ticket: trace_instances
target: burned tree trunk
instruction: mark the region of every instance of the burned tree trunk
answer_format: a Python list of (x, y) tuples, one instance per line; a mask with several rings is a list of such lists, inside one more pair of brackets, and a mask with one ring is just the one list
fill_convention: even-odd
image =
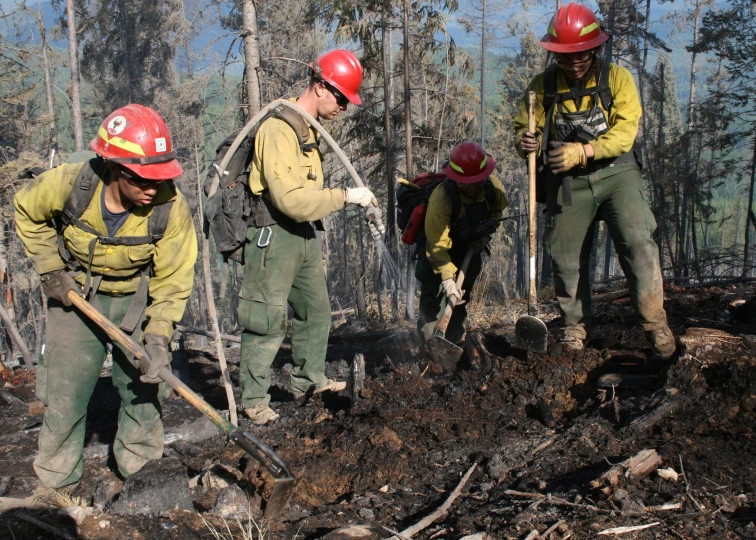
[(78, 40), (76, 26), (76, 21), (74, 7), (74, 0), (67, 0), (66, 5), (68, 24), (69, 52), (69, 65), (71, 72), (71, 95), (73, 124), (75, 147), (76, 151), (84, 150), (84, 142), (81, 109), (81, 101), (80, 78), (78, 56)]
[(256, 6), (254, 0), (244, 0), (243, 7), (243, 25), (242, 34), (244, 43), (246, 84), (245, 85), (247, 113), (249, 119), (261, 110), (261, 97), (259, 73), (260, 65), (260, 48)]

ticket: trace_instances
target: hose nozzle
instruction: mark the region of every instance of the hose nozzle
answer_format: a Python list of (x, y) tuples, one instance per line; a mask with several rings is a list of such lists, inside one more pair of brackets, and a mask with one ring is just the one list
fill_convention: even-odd
[(372, 205), (366, 208), (365, 212), (366, 220), (372, 236), (375, 241), (379, 240), (385, 235), (386, 231), (382, 221), (382, 212), (379, 207)]

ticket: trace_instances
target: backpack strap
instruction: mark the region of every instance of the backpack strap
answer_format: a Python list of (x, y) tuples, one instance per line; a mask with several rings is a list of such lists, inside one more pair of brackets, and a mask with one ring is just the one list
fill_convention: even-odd
[(604, 59), (597, 59), (597, 86), (589, 88), (573, 88), (566, 92), (557, 93), (557, 65), (551, 65), (544, 73), (544, 92), (543, 107), (546, 112), (542, 139), (541, 154), (543, 164), (546, 165), (547, 156), (545, 151), (548, 147), (551, 121), (554, 106), (568, 100), (577, 100), (588, 95), (598, 95), (605, 110), (610, 113), (613, 103), (612, 91), (609, 82), (610, 63)]
[(443, 179), (442, 184), (447, 194), (450, 198), (452, 202), (452, 210), (450, 222), (452, 223), (458, 219), (461, 211), (461, 200), (458, 185), (447, 177)]
[(607, 113), (610, 113), (613, 103), (612, 91), (609, 82), (610, 62), (601, 58), (598, 69), (597, 80), (598, 94)]
[(300, 149), (304, 154), (312, 151), (320, 145), (317, 137), (315, 143), (306, 143), (310, 136), (310, 129), (306, 121), (296, 111), (284, 106), (278, 106), (272, 112), (272, 116), (286, 122), (294, 131), (297, 137), (299, 143)]
[(490, 207), (495, 203), (496, 195), (496, 190), (493, 183), (489, 176), (485, 181), (484, 185), (485, 199), (489, 207), (489, 214), (490, 212)]

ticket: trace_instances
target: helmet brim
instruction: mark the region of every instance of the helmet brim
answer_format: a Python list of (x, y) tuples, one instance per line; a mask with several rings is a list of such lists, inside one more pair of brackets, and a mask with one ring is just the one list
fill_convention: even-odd
[[(121, 163), (120, 165), (130, 170), (140, 177), (150, 180), (160, 181), (176, 179), (184, 173), (183, 169), (176, 158), (169, 161), (146, 165)], [(104, 156), (100, 146), (101, 139), (96, 136), (90, 142), (90, 149), (107, 161), (109, 159)]]
[(486, 167), (481, 171), (475, 175), (471, 176), (465, 176), (461, 175), (451, 167), (449, 163), (446, 164), (443, 169), (444, 174), (453, 181), (464, 184), (473, 184), (484, 180), (491, 174), (495, 167), (495, 161), (493, 157), (487, 154), (487, 160)]
[(131, 164), (122, 164), (122, 166), (127, 168), (139, 176), (146, 179), (158, 181), (171, 180), (177, 178), (183, 174), (183, 169), (177, 160), (175, 159), (162, 163), (156, 163), (147, 165)]
[(586, 51), (597, 47), (603, 44), (609, 39), (609, 35), (606, 32), (600, 31), (598, 36), (590, 40), (574, 44), (562, 44), (553, 42), (551, 35), (547, 34), (541, 38), (540, 45), (545, 49), (551, 52), (558, 53), (570, 53)]

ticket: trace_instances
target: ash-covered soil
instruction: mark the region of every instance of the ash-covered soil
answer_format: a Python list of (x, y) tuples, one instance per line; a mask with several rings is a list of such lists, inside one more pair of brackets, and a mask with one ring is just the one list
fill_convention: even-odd
[[(457, 373), (444, 373), (418, 350), (411, 327), (403, 323), (357, 332), (348, 324), (334, 331), (329, 344), (327, 376), (346, 380), (355, 354), (365, 355), (366, 376), (357, 400), (351, 401), (348, 391), (297, 400), (287, 390), (292, 355), (283, 348), (274, 364), (272, 405), (282, 416), (276, 424), (260, 428), (241, 422), (281, 456), (300, 479), (290, 506), (273, 522), (261, 522), (260, 505), (272, 487), (272, 477), (240, 449), (214, 432), (194, 408), (177, 396), (165, 402), (166, 456), (183, 462), (193, 509), (168, 511), (158, 515), (116, 514), (123, 481), (116, 476), (109, 448), (115, 433), (118, 398), (105, 371), (91, 401), (87, 424), (86, 471), (80, 493), (95, 510), (80, 523), (45, 510), (12, 510), (0, 515), (0, 539), (52, 538), (54, 534), (29, 521), (30, 517), (76, 539), (121, 538), (164, 539), (214, 538), (205, 521), (225, 530), (217, 497), (227, 486), (238, 485), (248, 495), (254, 519), (266, 538), (321, 538), (336, 529), (359, 524), (371, 525), (372, 538), (386, 538), (415, 524), (446, 502), (469, 469), (476, 467), (445, 515), (412, 537), (420, 539), (455, 539), (484, 532), (491, 538), (545, 538), (592, 538), (608, 528), (649, 526), (629, 533), (623, 538), (756, 538), (756, 449), (753, 444), (756, 397), (756, 306), (752, 288), (741, 285), (718, 288), (666, 288), (668, 319), (681, 344), (670, 362), (653, 358), (626, 298), (594, 304), (594, 335), (583, 352), (566, 351), (553, 342), (557, 321), (547, 323), (552, 334), (547, 355), (529, 354), (512, 348), (512, 323), (479, 330), (477, 346), (468, 348)], [(32, 467), (43, 408), (34, 396), (34, 373), (21, 369), (5, 374), (0, 401), (0, 488), (2, 497), (26, 498), (38, 485)], [(214, 407), (227, 408), (212, 347), (188, 351), (190, 385)], [(619, 465), (647, 450), (653, 464), (647, 471)], [(227, 347), (233, 383), (238, 383), (238, 349)], [(662, 479), (656, 469), (673, 469), (678, 479)], [(237, 534), (235, 519), (226, 521)], [(608, 385), (606, 374), (617, 374)]]

